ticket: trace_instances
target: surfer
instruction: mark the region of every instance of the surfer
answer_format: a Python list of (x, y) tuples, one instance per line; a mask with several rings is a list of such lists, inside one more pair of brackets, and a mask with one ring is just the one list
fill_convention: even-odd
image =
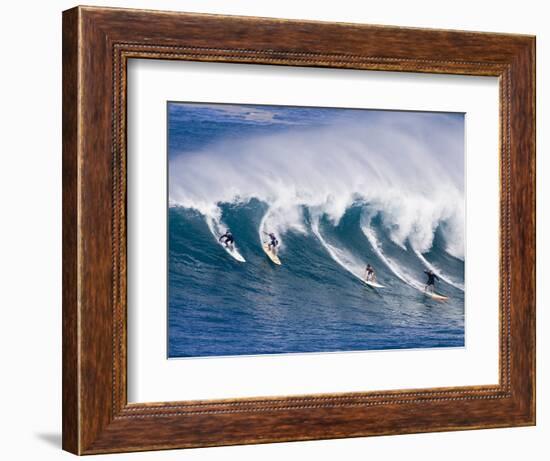
[(225, 244), (226, 248), (232, 248), (235, 242), (234, 238), (232, 234), (228, 229), (219, 239), (219, 241)]
[(270, 237), (270, 241), (268, 244), (268, 249), (274, 254), (276, 254), (276, 247), (277, 247), (279, 243), (274, 233), (267, 233), (263, 232)]
[(369, 264), (367, 264), (366, 268), (365, 277), (366, 281), (374, 282), (376, 281), (376, 277), (374, 267)]
[(434, 293), (435, 287), (435, 279), (440, 280), (438, 276), (431, 270), (424, 270), (424, 273), (427, 275), (428, 279), (426, 283), (425, 290), (427, 293), (429, 289), (432, 293)]

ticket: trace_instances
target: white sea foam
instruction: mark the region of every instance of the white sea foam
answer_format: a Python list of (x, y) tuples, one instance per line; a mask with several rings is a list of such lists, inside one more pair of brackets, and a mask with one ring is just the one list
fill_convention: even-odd
[(284, 249), (284, 234), (290, 230), (299, 233), (305, 234), (307, 231), (304, 221), (303, 206), (293, 206), (289, 204), (284, 206), (279, 205), (271, 206), (263, 216), (258, 230), (260, 242), (264, 243), (269, 240), (267, 234), (272, 233), (276, 235), (279, 242), (279, 250)]
[(367, 238), (373, 249), (379, 258), (397, 277), (408, 285), (420, 291), (424, 291), (424, 286), (414, 278), (411, 276), (391, 258), (385, 255), (374, 229), (370, 227), (369, 223), (363, 221), (362, 218), (361, 227), (362, 231)]
[(360, 261), (349, 252), (330, 243), (326, 239), (322, 234), (320, 230), (319, 216), (315, 213), (311, 219), (311, 227), (312, 231), (322, 245), (329, 254), (333, 260), (350, 273), (360, 280), (364, 280), (365, 270), (365, 264), (361, 261)]

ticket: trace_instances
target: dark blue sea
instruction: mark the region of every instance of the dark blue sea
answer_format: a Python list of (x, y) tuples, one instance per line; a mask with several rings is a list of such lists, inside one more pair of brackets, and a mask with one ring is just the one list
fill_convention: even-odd
[[(447, 202), (443, 211), (423, 214), (414, 207), (420, 200), (390, 206), (375, 193), (358, 194), (357, 190), (389, 183), (366, 181), (367, 186), (352, 187), (354, 173), (346, 171), (347, 179), (340, 183), (324, 170), (301, 181), (307, 174), (308, 162), (296, 177), (289, 172), (302, 168), (298, 162), (262, 154), (262, 146), (273, 146), (279, 140), (294, 157), (313, 158), (334, 139), (326, 136), (311, 153), (298, 141), (315, 129), (327, 131), (341, 113), (293, 108), (262, 113), (263, 107), (251, 106), (249, 113), (242, 109), (220, 111), (207, 107), (169, 104), (170, 206), (168, 210), (169, 236), (168, 357), (195, 357), (453, 347), (464, 347), (464, 261), (449, 250), (450, 236), (461, 235), (448, 231), (452, 221)], [(283, 265), (277, 266), (268, 259), (261, 246), (263, 231), (275, 231), (281, 242), (279, 255)], [(432, 268), (439, 276), (435, 291), (449, 297), (445, 302), (432, 300), (422, 292), (427, 268)], [(237, 249), (245, 262), (238, 261), (216, 241), (227, 228), (235, 235)], [(373, 289), (362, 282), (361, 278), (367, 262), (375, 267), (378, 281), (385, 288)], [(353, 188), (343, 206), (331, 198), (344, 190), (344, 186)], [(350, 147), (343, 146), (347, 166), (359, 155)], [(413, 196), (415, 185), (405, 178), (404, 201)], [(405, 223), (400, 222), (400, 206), (408, 216)], [(337, 177), (339, 164), (330, 164), (330, 169)], [(374, 175), (365, 164), (364, 176)], [(257, 180), (258, 175), (268, 176), (270, 180)], [(323, 174), (328, 178), (318, 186)], [(428, 178), (435, 183), (442, 178)], [(427, 219), (426, 229), (419, 229)]]

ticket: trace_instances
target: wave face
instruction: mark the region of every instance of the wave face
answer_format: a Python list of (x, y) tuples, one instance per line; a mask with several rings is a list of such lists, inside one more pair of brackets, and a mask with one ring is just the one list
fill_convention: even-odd
[[(339, 116), (328, 117), (325, 109), (289, 109), (281, 114), (260, 106), (179, 106), (169, 109), (169, 206), (169, 356), (175, 357), (464, 346), (464, 230), (463, 121), (440, 114), (352, 111), (331, 110)], [(451, 298), (443, 305), (423, 296), (426, 268), (432, 269), (440, 278), (438, 290)], [(277, 233), (282, 266), (273, 266), (260, 248), (267, 232)], [(215, 241), (227, 229), (231, 230), (245, 263), (236, 260)], [(374, 291), (361, 282), (367, 262), (375, 266), (383, 290)]]

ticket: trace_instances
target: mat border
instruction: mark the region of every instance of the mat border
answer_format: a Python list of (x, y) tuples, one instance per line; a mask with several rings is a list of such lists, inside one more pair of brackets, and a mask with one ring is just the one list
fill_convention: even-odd
[[(535, 37), (529, 36), (390, 27), (91, 7), (77, 7), (63, 12), (63, 448), (75, 454), (85, 454), (223, 445), (531, 425), (535, 424)], [(129, 59), (156, 59), (263, 64), (491, 76), (500, 78), (500, 314), (499, 385), (408, 390), (182, 402), (128, 403), (126, 391), (127, 356), (126, 345), (126, 150), (127, 64)]]

